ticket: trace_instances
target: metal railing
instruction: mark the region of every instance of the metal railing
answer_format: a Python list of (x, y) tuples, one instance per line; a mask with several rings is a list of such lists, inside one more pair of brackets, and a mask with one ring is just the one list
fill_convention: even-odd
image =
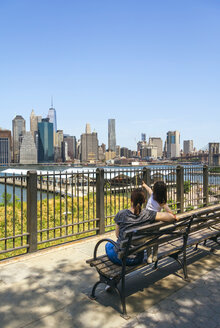
[(33, 252), (41, 248), (50, 246), (98, 234), (114, 229), (114, 217), (119, 210), (131, 207), (130, 198), (132, 190), (140, 186), (144, 180), (151, 188), (156, 181), (163, 180), (167, 185), (167, 195), (168, 203), (174, 212), (178, 213), (218, 203), (220, 198), (220, 174), (207, 167), (188, 166), (184, 167), (180, 166), (175, 167), (165, 166), (167, 167), (111, 169), (99, 169), (92, 171), (84, 171), (76, 173), (42, 173), (37, 175), (37, 171), (29, 171), (27, 175), (0, 176), (0, 184), (2, 192), (0, 204), (0, 254), (1, 258), (12, 256), (26, 252)]

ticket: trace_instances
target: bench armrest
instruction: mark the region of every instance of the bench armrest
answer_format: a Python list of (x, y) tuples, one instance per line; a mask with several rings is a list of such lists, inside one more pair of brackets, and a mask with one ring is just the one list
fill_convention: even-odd
[(94, 249), (94, 254), (93, 256), (95, 261), (97, 258), (97, 251), (100, 244), (104, 242), (109, 242), (115, 246), (118, 251), (119, 249), (119, 247), (117, 243), (112, 240), (108, 238), (103, 238), (105, 239), (100, 239), (102, 240), (98, 241)]

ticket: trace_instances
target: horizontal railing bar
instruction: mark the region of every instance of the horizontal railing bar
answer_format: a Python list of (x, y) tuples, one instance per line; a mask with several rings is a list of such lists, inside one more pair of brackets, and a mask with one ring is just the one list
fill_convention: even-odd
[(53, 231), (57, 229), (64, 228), (68, 227), (77, 226), (84, 223), (95, 222), (99, 221), (98, 217), (97, 219), (93, 219), (88, 221), (89, 220), (85, 221), (80, 221), (76, 223), (71, 224), (63, 225), (58, 226), (49, 228), (47, 230), (47, 228), (40, 230), (37, 231), (38, 233), (50, 231)]
[(12, 248), (6, 250), (0, 251), (0, 254), (2, 254), (18, 250), (22, 249), (26, 249), (29, 248), (30, 245), (28, 244), (25, 245), (13, 248)]
[(48, 242), (50, 242), (66, 238), (75, 236), (80, 235), (87, 233), (89, 233), (94, 232), (99, 230), (99, 228), (95, 228), (90, 230), (84, 231), (77, 233), (66, 235), (61, 236), (54, 238), (45, 240), (38, 242), (38, 245)]
[(12, 239), (20, 238), (25, 236), (29, 236), (29, 233), (23, 233), (25, 234), (14, 235), (16, 236), (11, 236), (3, 238), (0, 238), (0, 242), (3, 241), (7, 240)]

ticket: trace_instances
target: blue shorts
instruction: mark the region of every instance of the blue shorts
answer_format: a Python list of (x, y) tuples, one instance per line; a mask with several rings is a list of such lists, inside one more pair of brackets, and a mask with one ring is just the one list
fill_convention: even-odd
[[(117, 253), (113, 244), (109, 242), (105, 245), (106, 253), (108, 257), (113, 263), (118, 265), (122, 265), (122, 261), (119, 259), (118, 258)], [(132, 266), (137, 265), (142, 263), (144, 258), (144, 252), (142, 251), (143, 252), (139, 252), (135, 257), (131, 258), (128, 257), (126, 260), (126, 265), (128, 266)]]

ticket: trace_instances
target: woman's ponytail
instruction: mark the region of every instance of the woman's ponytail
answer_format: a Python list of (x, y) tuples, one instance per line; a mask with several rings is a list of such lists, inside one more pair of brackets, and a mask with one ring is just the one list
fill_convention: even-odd
[(131, 196), (131, 200), (133, 204), (134, 212), (135, 215), (137, 216), (141, 213), (142, 205), (145, 201), (145, 195), (142, 189), (136, 189), (132, 192)]

